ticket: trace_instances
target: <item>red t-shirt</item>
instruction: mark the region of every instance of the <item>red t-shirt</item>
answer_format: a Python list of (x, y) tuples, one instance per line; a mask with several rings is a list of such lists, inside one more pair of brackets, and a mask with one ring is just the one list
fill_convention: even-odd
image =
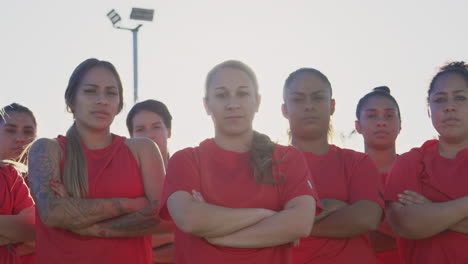
[[(461, 198), (468, 195), (468, 149), (461, 150), (454, 159), (448, 159), (441, 156), (438, 150), (438, 140), (429, 140), (422, 145), (422, 147), (413, 149), (409, 152), (402, 155), (396, 160), (390, 172), (385, 191), (385, 200), (398, 202), (397, 195), (405, 190), (411, 190), (420, 193), (429, 199), (434, 202), (446, 202), (452, 200)], [(449, 264), (468, 263), (468, 235), (452, 231), (446, 231), (426, 239), (414, 240), (399, 238), (398, 243), (399, 249), (404, 263), (427, 264)]]
[[(84, 263), (89, 264), (114, 263), (152, 263), (151, 236), (116, 238), (102, 238), (78, 235), (64, 229), (47, 227), (42, 223), (36, 209), (36, 263), (58, 264), (67, 263)], [(125, 143), (125, 138), (114, 135), (112, 144), (103, 149), (91, 150), (83, 146), (87, 162), (89, 193), (89, 199), (124, 197), (133, 198), (145, 196), (143, 184), (138, 164), (131, 151)], [(65, 145), (65, 138), (59, 135), (58, 139), (63, 149)], [(61, 169), (65, 163), (62, 159)]]
[[(228, 151), (217, 146), (213, 139), (207, 139), (197, 147), (184, 149), (173, 155), (169, 162), (162, 200), (163, 204), (160, 214), (162, 218), (170, 219), (166, 203), (168, 197), (176, 191), (185, 191), (190, 193), (194, 190), (200, 192), (208, 203), (231, 208), (264, 208), (277, 211), (282, 210), (288, 201), (298, 196), (305, 195), (311, 195), (315, 197), (306, 163), (300, 151), (292, 147), (276, 145), (273, 155), (273, 159), (280, 162), (273, 167), (274, 175), (280, 174), (284, 176), (285, 181), (279, 184), (260, 184), (255, 181), (252, 168), (249, 164), (249, 152), (241, 153)], [(229, 263), (284, 264), (291, 263), (291, 244), (257, 249), (244, 249), (220, 247), (209, 244), (205, 239), (183, 232), (177, 228), (175, 234), (175, 262), (179, 264), (189, 263), (194, 264)]]
[[(383, 198), (381, 192), (381, 182), (378, 175), (378, 171), (373, 162), (367, 154), (361, 153), (331, 145), (327, 153), (320, 156), (310, 152), (304, 152), (310, 171), (316, 185), (316, 189), (321, 200), (322, 199), (329, 198), (343, 201), (349, 204), (362, 200), (370, 200), (376, 202), (383, 208)], [(364, 264), (376, 262), (373, 251), (369, 244), (369, 240), (367, 234), (353, 237), (336, 239), (320, 237), (310, 237), (302, 238), (299, 247), (293, 248), (293, 257), (294, 263), (321, 263), (319, 264), (332, 263), (336, 264), (343, 263), (355, 263)]]
[[(18, 214), (25, 209), (34, 206), (34, 203), (29, 193), (29, 190), (23, 179), (18, 173), (12, 165), (4, 165), (0, 167), (0, 215), (14, 215)], [(15, 246), (0, 246), (0, 263), (21, 263), (19, 258), (16, 254)], [(1, 227), (5, 229), (9, 227)]]

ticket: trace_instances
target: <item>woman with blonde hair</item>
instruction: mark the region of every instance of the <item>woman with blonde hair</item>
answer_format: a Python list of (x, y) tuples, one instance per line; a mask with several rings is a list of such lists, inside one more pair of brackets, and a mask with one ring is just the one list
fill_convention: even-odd
[(247, 263), (284, 264), (291, 263), (291, 249), (293, 242), (309, 233), (313, 225), (315, 202), (312, 185), (304, 159), (297, 149), (276, 144), (265, 135), (252, 130), (252, 122), (260, 103), (257, 80), (252, 70), (240, 61), (225, 61), (212, 69), (208, 74), (206, 80), (204, 104), (207, 112), (212, 117), (215, 133), (214, 138), (207, 139), (194, 148), (187, 148), (174, 154), (169, 161), (161, 211), (161, 217), (173, 220), (177, 226), (175, 234), (175, 263)]

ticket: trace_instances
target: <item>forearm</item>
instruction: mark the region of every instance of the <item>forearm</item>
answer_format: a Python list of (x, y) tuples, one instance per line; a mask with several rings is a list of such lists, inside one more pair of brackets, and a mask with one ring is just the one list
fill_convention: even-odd
[(138, 207), (138, 203), (141, 203), (141, 200), (126, 198), (92, 199), (68, 198), (50, 198), (45, 202), (48, 204), (38, 208), (41, 219), (47, 226), (63, 228), (70, 230), (85, 228), (102, 221), (117, 217), (133, 211)]
[(157, 214), (158, 205), (158, 201), (154, 201), (152, 204), (140, 210), (105, 221), (97, 223), (85, 228), (71, 230), (71, 231), (81, 235), (100, 237), (130, 237), (150, 235), (155, 232), (160, 221)]
[(0, 215), (0, 236), (7, 240), (11, 243), (15, 243), (29, 241), (34, 240), (35, 236), (34, 225), (34, 215), (28, 214), (20, 215)]
[(235, 209), (200, 203), (197, 207), (201, 210), (198, 213), (194, 212), (191, 218), (192, 222), (191, 233), (198, 236), (205, 237), (215, 237), (227, 235), (257, 223), (267, 216), (263, 209), (250, 208), (240, 209)]
[(273, 211), (259, 208), (242, 208), (236, 209), (213, 205), (208, 203), (195, 201), (192, 196), (185, 192), (175, 192), (168, 200), (168, 209), (174, 221), (178, 228), (187, 233), (202, 237), (217, 237), (226, 235), (255, 224), (274, 213)]
[(341, 208), (328, 215), (320, 221), (316, 222), (309, 236), (320, 237), (343, 238), (356, 236), (372, 231), (376, 230), (380, 222), (382, 210), (378, 204), (371, 201), (363, 200)]
[[(388, 212), (388, 218), (394, 232), (399, 236), (410, 239), (421, 239), (429, 237), (444, 231), (455, 225), (468, 216), (468, 197), (462, 198), (441, 203), (423, 203), (404, 206), (399, 203), (393, 202), (390, 205)], [(455, 226), (455, 228), (460, 228), (464, 225)]]
[(290, 243), (308, 235), (312, 228), (314, 220), (315, 210), (315, 204), (312, 200), (309, 205), (301, 207), (287, 208), (271, 216), (266, 218), (254, 225), (225, 236), (209, 239), (207, 240), (211, 243), (219, 246), (241, 248), (261, 248), (275, 246)]

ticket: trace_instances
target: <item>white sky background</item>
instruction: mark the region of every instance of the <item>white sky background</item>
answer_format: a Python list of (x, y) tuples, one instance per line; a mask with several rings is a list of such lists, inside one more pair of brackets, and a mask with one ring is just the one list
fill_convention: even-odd
[(169, 144), (171, 152), (197, 144), (202, 140), (213, 135), (213, 126), (210, 118), (205, 113), (202, 102), (204, 80), (207, 72), (216, 64), (228, 59), (238, 59), (250, 65), (258, 76), (263, 101), (253, 127), (282, 143), (287, 144), (287, 121), (281, 116), (282, 86), (288, 74), (300, 67), (314, 67), (326, 74), (331, 82), (337, 107), (333, 120), (335, 135), (334, 144), (363, 151), (361, 135), (348, 136), (354, 128), (355, 110), (358, 99), (377, 85), (388, 85), (400, 105), (403, 122), (403, 128), (397, 143), (397, 151), (401, 153), (437, 135), (427, 115), (426, 99), (429, 82), (439, 66), (451, 60), (468, 60), (467, 0), (427, 1), (381, 0), (323, 1), (235, 0), (160, 1), (86, 0), (75, 1), (31, 0), (16, 1), (0, 0), (0, 106), (14, 102), (24, 104), (34, 111), (38, 120), (40, 137), (54, 137), (58, 134), (64, 134), (72, 122), (72, 116), (65, 111), (64, 92), (71, 72), (83, 60), (94, 57), (112, 62), (120, 73), (124, 86), (124, 109), (114, 122), (112, 129), (114, 133), (128, 136), (125, 124), (126, 114), (133, 104), (133, 65), (131, 32), (114, 29), (105, 14), (114, 8), (123, 18), (122, 26), (133, 26), (138, 23), (128, 19), (132, 7), (156, 9), (153, 23), (145, 22), (138, 35), (139, 45), (139, 99), (143, 100), (151, 98), (160, 100), (167, 104), (173, 116), (173, 136)]

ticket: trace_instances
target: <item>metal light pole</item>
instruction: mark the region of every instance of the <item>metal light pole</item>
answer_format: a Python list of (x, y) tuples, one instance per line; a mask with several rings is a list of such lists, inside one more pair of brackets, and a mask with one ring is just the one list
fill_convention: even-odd
[[(137, 25), (135, 28), (131, 28), (123, 27), (117, 25), (121, 20), (120, 16), (113, 8), (106, 16), (112, 21), (113, 27), (119, 29), (128, 30), (132, 32), (133, 38), (133, 54), (134, 88), (134, 102), (135, 104), (138, 100), (138, 42), (137, 35), (140, 27), (142, 27), (142, 24)], [(136, 20), (153, 21), (154, 10), (151, 9), (133, 8), (131, 13), (130, 18)]]

